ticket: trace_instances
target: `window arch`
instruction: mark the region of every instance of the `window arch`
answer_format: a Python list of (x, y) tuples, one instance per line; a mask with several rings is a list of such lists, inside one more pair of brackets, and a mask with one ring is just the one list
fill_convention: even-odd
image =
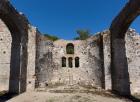
[(66, 67), (66, 57), (62, 57), (62, 67)]
[(69, 57), (68, 60), (69, 67), (72, 68), (73, 66), (73, 58), (71, 57)]
[(76, 57), (75, 60), (75, 67), (78, 68), (80, 66), (79, 61), (79, 57)]
[(67, 54), (74, 54), (74, 45), (72, 43), (68, 43), (70, 44), (67, 44), (66, 49)]

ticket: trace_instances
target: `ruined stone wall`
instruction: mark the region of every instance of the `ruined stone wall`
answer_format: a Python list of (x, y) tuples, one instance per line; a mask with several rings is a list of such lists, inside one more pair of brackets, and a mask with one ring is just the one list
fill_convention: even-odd
[(36, 57), (36, 50), (37, 44), (36, 46), (37, 35), (40, 35), (40, 33), (37, 28), (30, 25), (29, 24), (28, 35), (28, 46), (27, 44), (28, 51), (28, 55), (27, 64), (28, 62), (27, 69), (27, 80), (26, 81), (27, 91), (33, 91), (35, 88), (35, 82), (36, 78), (35, 73)]
[(94, 86), (104, 88), (104, 72), (103, 57), (104, 59), (103, 52), (103, 40), (101, 34), (99, 34), (101, 33), (97, 34), (94, 36), (93, 36), (87, 40), (88, 52), (88, 59), (89, 63), (88, 61), (89, 64), (86, 66), (88, 66), (90, 70), (89, 71), (91, 77), (90, 77), (94, 82)]
[(112, 84), (111, 79), (112, 81), (111, 76), (111, 51), (110, 44), (111, 46), (110, 41), (110, 33), (107, 29), (106, 31), (102, 32), (103, 42), (103, 50), (104, 56), (103, 54), (104, 58), (103, 61), (104, 59), (104, 73), (105, 87), (106, 90), (111, 90), (112, 88)]
[[(4, 58), (0, 58), (2, 60), (1, 63), (3, 63), (4, 59), (5, 58), (8, 60), (11, 59), (9, 60), (11, 61), (7, 61), (7, 66), (5, 66), (5, 69), (2, 71), (7, 71), (7, 73), (9, 73), (6, 68), (9, 66), (8, 63), (10, 64), (10, 69), (9, 85), (9, 93), (20, 93), (25, 92), (28, 88), (28, 84), (26, 84), (29, 82), (30, 83), (28, 79), (31, 79), (33, 78), (29, 78), (34, 75), (30, 74), (27, 75), (27, 73), (29, 73), (35, 69), (35, 47), (33, 46), (36, 46), (35, 41), (35, 35), (34, 30), (32, 33), (32, 28), (31, 28), (29, 23), (27, 19), (23, 13), (17, 11), (11, 4), (8, 0), (1, 0), (0, 3), (0, 18), (4, 21), (7, 26), (3, 27), (4, 26), (0, 27), (1, 31), (3, 28), (5, 33), (7, 34), (1, 34), (1, 36), (5, 36), (4, 39), (5, 45), (3, 45), (1, 46), (1, 50), (5, 50), (8, 52), (4, 53), (7, 55), (4, 57), (3, 55), (0, 56)], [(12, 36), (12, 43), (5, 40), (5, 39), (9, 39), (9, 36), (6, 35), (8, 34), (7, 31), (5, 29), (7, 29), (7, 27), (8, 27)], [(10, 45), (8, 48), (7, 44), (11, 43), (11, 47)], [(2, 69), (3, 65), (0, 65), (1, 69)], [(7, 48), (2, 47), (6, 45), (7, 47)], [(7, 75), (6, 79), (9, 76), (9, 75)], [(9, 55), (7, 54), (10, 53)], [(0, 78), (2, 78), (1, 76)]]
[[(125, 48), (127, 60), (128, 69), (128, 71), (126, 67), (126, 69), (129, 73), (130, 89), (132, 94), (137, 93), (139, 93), (140, 91), (140, 62), (139, 64), (140, 60), (139, 52), (140, 48), (140, 35), (133, 29), (129, 29), (126, 34), (125, 39)], [(104, 44), (103, 42), (104, 46), (104, 60), (105, 76), (105, 89), (112, 89), (111, 86), (112, 86), (111, 79), (111, 69), (110, 71), (111, 65), (111, 61), (110, 44), (110, 34), (107, 30), (107, 32), (104, 32), (103, 34)], [(121, 69), (119, 72), (120, 74), (124, 74), (126, 73), (122, 73)], [(113, 74), (112, 75), (113, 77)]]
[(11, 34), (9, 30), (3, 21), (0, 19), (0, 91), (7, 90), (9, 89), (9, 83), (10, 71), (10, 67), (11, 51), (11, 47), (12, 39)]
[[(73, 41), (59, 40), (55, 42), (54, 43), (53, 55), (54, 67), (53, 75), (51, 79), (51, 83), (55, 84), (56, 83), (67, 85), (80, 85), (82, 86), (91, 85), (95, 87), (102, 87), (102, 74), (103, 76), (102, 69), (102, 63), (100, 53), (100, 37), (96, 36), (94, 36), (94, 37), (84, 41), (81, 40)], [(72, 43), (74, 46), (74, 54), (67, 54), (66, 51), (66, 47), (68, 43)], [(71, 57), (73, 58), (73, 66), (71, 69), (68, 65), (68, 58)], [(75, 58), (78, 57), (79, 57), (79, 61), (80, 65), (77, 69), (75, 66)], [(62, 67), (62, 57), (66, 57), (66, 67)]]
[[(53, 78), (52, 76), (51, 82), (55, 84), (55, 83), (59, 83), (67, 85), (84, 84), (86, 85), (91, 84), (93, 83), (92, 79), (89, 77), (91, 77), (90, 74), (91, 74), (90, 70), (88, 66), (89, 62), (88, 61), (88, 53), (86, 41), (69, 41), (63, 40), (59, 40), (55, 42), (54, 43), (53, 55), (55, 70), (54, 68), (53, 74)], [(67, 54), (66, 52), (66, 48), (67, 44), (69, 44), (70, 43), (74, 45), (74, 54)], [(70, 58), (70, 56), (73, 60), (73, 67), (71, 68), (69, 67), (68, 62), (68, 58)], [(77, 69), (75, 66), (75, 58), (78, 57), (79, 57), (79, 66)], [(62, 57), (65, 57), (66, 59), (66, 67), (62, 67)]]
[(35, 84), (36, 88), (40, 87), (38, 88), (43, 88), (47, 86), (48, 80), (50, 79), (52, 70), (53, 70), (53, 66), (52, 63), (53, 65), (52, 57), (53, 55), (52, 54), (53, 42), (48, 40), (44, 39), (44, 36), (42, 35), (37, 35), (37, 40), (36, 45), (37, 43), (36, 58), (36, 72), (35, 70), (36, 74), (36, 86)]
[[(0, 91), (3, 90), (7, 90), (8, 92), (9, 88), (10, 74), (11, 60), (11, 56), (12, 38), (11, 33), (8, 28), (2, 20), (0, 20), (0, 48), (1, 46), (0, 51)], [(36, 29), (34, 27), (30, 26), (29, 30), (29, 34), (28, 45), (27, 44), (28, 48), (28, 59), (25, 59), (28, 64), (27, 67), (28, 67), (27, 70), (27, 74), (26, 72), (20, 73), (22, 75), (18, 76), (18, 78), (21, 77), (21, 79), (24, 75), (26, 78), (24, 84), (23, 83), (21, 84), (25, 86), (23, 87), (27, 87), (27, 90), (34, 90), (35, 79), (34, 77), (35, 73), (34, 69), (35, 71), (35, 64), (36, 48)], [(19, 71), (15, 69), (14, 71), (13, 69), (13, 73), (17, 73)], [(19, 63), (22, 63), (22, 60), (20, 60), (21, 62)], [(16, 63), (18, 61), (15, 61), (15, 65)], [(15, 56), (14, 56), (15, 58), (17, 57)], [(17, 53), (16, 51), (15, 53)], [(20, 69), (19, 67), (18, 69)], [(25, 67), (24, 68), (25, 70)], [(14, 90), (14, 87), (13, 88)]]
[[(98, 36), (94, 36), (87, 40), (79, 40), (73, 41), (59, 40), (54, 42), (47, 40), (42, 39), (44, 37), (40, 35), (38, 38), (40, 38), (40, 40), (37, 41), (37, 48), (36, 67), (36, 77), (37, 75), (36, 86), (39, 87), (46, 87), (49, 85), (80, 85), (82, 86), (91, 85), (95, 87), (102, 87), (104, 83), (103, 82), (104, 73), (102, 72), (104, 71), (103, 66), (103, 60), (102, 58), (103, 56), (100, 51), (101, 51), (101, 47), (102, 43), (100, 39), (102, 37)], [(67, 54), (66, 51), (66, 45), (70, 43), (74, 45), (74, 54)], [(70, 58), (70, 56), (73, 60), (73, 67), (71, 68), (69, 67), (68, 62), (68, 58)], [(79, 68), (75, 67), (75, 58), (78, 57), (79, 57)], [(62, 67), (62, 57), (65, 57), (66, 59), (66, 67)]]
[(140, 91), (140, 35), (138, 33), (137, 34), (135, 30), (131, 29), (130, 28), (126, 34), (125, 41), (126, 39), (126, 53), (127, 57), (128, 67), (129, 74), (131, 93), (139, 93)]

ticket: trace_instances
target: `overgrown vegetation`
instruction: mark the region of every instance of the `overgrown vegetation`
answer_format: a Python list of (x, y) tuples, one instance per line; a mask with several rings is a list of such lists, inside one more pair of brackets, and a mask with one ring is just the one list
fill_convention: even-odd
[(91, 31), (87, 30), (80, 29), (75, 32), (78, 34), (78, 37), (74, 38), (74, 40), (85, 40), (91, 36), (90, 32)]
[[(90, 31), (86, 29), (80, 29), (75, 32), (79, 35), (73, 39), (75, 40), (84, 40), (88, 39), (91, 35)], [(45, 37), (50, 40), (53, 41), (59, 40), (60, 38), (54, 35), (48, 34), (44, 34)]]
[(49, 40), (54, 41), (58, 40), (59, 38), (56, 36), (48, 34), (44, 34), (44, 36), (48, 38)]

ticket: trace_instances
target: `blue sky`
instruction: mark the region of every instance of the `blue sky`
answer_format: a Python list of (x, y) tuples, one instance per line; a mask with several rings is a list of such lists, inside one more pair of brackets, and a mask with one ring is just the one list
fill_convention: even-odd
[[(86, 29), (90, 30), (92, 34), (102, 31), (109, 28), (110, 24), (113, 19), (119, 12), (126, 3), (129, 0), (11, 0), (11, 1), (15, 8), (24, 13), (27, 17), (32, 25), (37, 27), (42, 33), (46, 33), (50, 34), (55, 35), (63, 39), (72, 39), (77, 36), (76, 31), (78, 29)], [(140, 31), (140, 18), (139, 16), (132, 25), (131, 27), (135, 28), (139, 33)]]

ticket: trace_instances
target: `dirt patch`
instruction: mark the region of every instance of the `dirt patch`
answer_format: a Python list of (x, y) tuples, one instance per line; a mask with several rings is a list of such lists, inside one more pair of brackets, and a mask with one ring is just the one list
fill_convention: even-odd
[(9, 102), (133, 102), (131, 101), (123, 98), (121, 99), (116, 97), (116, 98), (111, 97), (107, 97), (93, 94), (89, 93), (57, 93), (41, 92), (31, 92), (33, 93), (29, 92), (31, 93), (25, 93), (8, 101)]

